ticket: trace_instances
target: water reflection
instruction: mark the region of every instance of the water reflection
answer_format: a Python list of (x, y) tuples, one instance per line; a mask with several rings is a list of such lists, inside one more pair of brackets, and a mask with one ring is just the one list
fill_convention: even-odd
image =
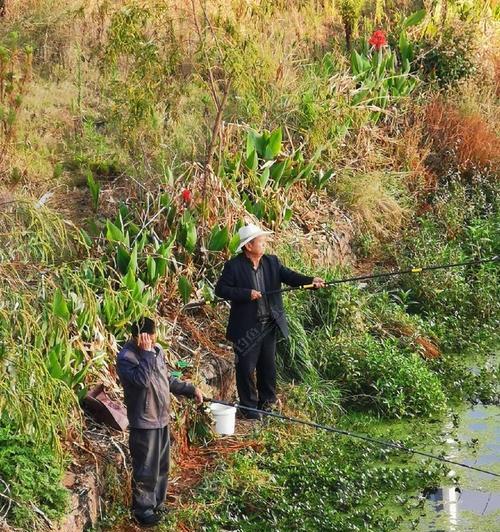
[[(467, 531), (496, 532), (500, 531), (500, 482), (493, 477), (473, 470), (459, 470), (459, 485), (446, 486), (425, 494), (428, 502), (425, 513), (420, 520), (417, 530), (439, 532), (463, 532)], [(499, 463), (500, 449), (500, 407), (479, 405), (465, 412), (461, 417), (458, 429), (454, 432), (451, 425), (447, 427), (446, 442), (449, 450), (447, 457), (454, 460), (500, 473)]]
[[(436, 521), (427, 523), (435, 526), (428, 529), (429, 530), (448, 532), (457, 532), (467, 530), (482, 530), (480, 518), (492, 516), (500, 511), (500, 494), (492, 492), (485, 492), (469, 489), (460, 489), (457, 487), (445, 487), (428, 494), (427, 498), (433, 507), (433, 510), (447, 519), (441, 519), (439, 523)], [(469, 519), (465, 518), (465, 512), (470, 512)], [(446, 523), (446, 528), (433, 528), (437, 526), (442, 526)], [(499, 521), (497, 530), (500, 530), (500, 521)], [(478, 524), (473, 525), (474, 522)]]
[(436, 512), (447, 512), (450, 527), (449, 528), (450, 532), (454, 532), (458, 523), (458, 512), (457, 505), (459, 492), (458, 488), (452, 487), (440, 488), (431, 493), (427, 496), (428, 500), (434, 502), (434, 508)]

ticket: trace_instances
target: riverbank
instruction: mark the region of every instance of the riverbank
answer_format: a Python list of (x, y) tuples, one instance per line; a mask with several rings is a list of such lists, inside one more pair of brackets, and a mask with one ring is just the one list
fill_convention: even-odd
[[(125, 434), (95, 433), (93, 424), (80, 405), (88, 390), (102, 383), (114, 401), (123, 399), (114, 367), (117, 349), (128, 337), (130, 323), (144, 315), (155, 316), (170, 371), (199, 385), (207, 396), (235, 399), (232, 348), (224, 336), (229, 304), (216, 300), (213, 289), (225, 262), (236, 254), (240, 226), (250, 222), (274, 231), (269, 248), (289, 268), (328, 279), (498, 256), (500, 219), (499, 10), (493, 2), (360, 1), (210, 0), (199, 2), (144, 0), (95, 1), (7, 0), (0, 8), (0, 528), (30, 530), (59, 526), (87, 489), (69, 475), (90, 469), (95, 501), (91, 522), (99, 514), (103, 528), (132, 527), (128, 515), (130, 467)], [(498, 338), (500, 315), (498, 263), (484, 264), (340, 285), (323, 290), (290, 292), (284, 297), (291, 339), (278, 345), (280, 390), (286, 411), (296, 416), (352, 426), (408, 440), (441, 427), (453, 406), (469, 401), (493, 402), (499, 369), (479, 364), (472, 375), (464, 353), (477, 353), (483, 361)], [(173, 514), (176, 526), (211, 527), (315, 526), (316, 517), (331, 527), (368, 523), (371, 528), (399, 526), (422, 490), (443, 486), (440, 467), (324, 435), (271, 423), (252, 436), (245, 434), (223, 449), (224, 440), (205, 446), (211, 435), (207, 420), (190, 403), (172, 401)], [(444, 453), (432, 435), (430, 445)]]

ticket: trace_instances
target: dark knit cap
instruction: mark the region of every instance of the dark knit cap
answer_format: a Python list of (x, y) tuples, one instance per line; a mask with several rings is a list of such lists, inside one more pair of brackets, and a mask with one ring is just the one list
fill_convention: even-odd
[(143, 317), (143, 318), (131, 324), (131, 332), (132, 336), (137, 337), (140, 333), (144, 333), (153, 334), (156, 332), (156, 326), (154, 320), (147, 317)]

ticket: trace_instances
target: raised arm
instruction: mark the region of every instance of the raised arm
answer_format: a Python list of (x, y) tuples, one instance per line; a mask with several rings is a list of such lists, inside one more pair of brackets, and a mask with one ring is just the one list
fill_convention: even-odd
[(155, 362), (155, 352), (141, 350), (139, 359), (129, 353), (119, 355), (117, 363), (117, 372), (122, 383), (128, 383), (137, 387), (145, 387), (149, 386)]
[(170, 375), (169, 375), (168, 379), (171, 393), (175, 395), (187, 396), (188, 397), (193, 397), (195, 393), (196, 387), (192, 384), (181, 380)]
[(235, 280), (234, 276), (233, 265), (226, 261), (221, 275), (215, 286), (215, 294), (220, 298), (236, 302), (242, 302), (251, 301), (251, 289), (247, 288), (243, 288), (235, 286)]
[(312, 284), (314, 277), (304, 275), (286, 267), (281, 263), (277, 257), (275, 257), (278, 263), (279, 267), (280, 281), (290, 286), (300, 286), (308, 284)]

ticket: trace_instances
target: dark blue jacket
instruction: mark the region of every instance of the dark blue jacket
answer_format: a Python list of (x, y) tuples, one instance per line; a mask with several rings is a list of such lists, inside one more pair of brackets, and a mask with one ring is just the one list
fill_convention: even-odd
[(130, 428), (149, 429), (165, 427), (169, 423), (170, 411), (170, 393), (192, 397), (196, 386), (170, 376), (166, 365), (164, 351), (160, 346), (155, 346), (154, 351), (141, 350), (135, 342), (131, 340), (125, 344), (118, 354), (117, 359), (117, 372), (124, 389), (124, 396)]
[[(254, 289), (251, 262), (243, 252), (225, 263), (222, 273), (215, 287), (215, 294), (220, 297), (231, 301), (231, 307), (226, 334), (226, 338), (234, 342), (243, 344), (251, 342), (260, 329), (257, 317), (257, 301), (250, 298), (251, 290)], [(300, 274), (282, 265), (276, 255), (264, 255), (261, 259), (264, 272), (266, 291), (281, 289), (281, 282), (291, 286), (299, 286), (312, 283), (313, 277)], [(289, 335), (287, 320), (284, 311), (281, 292), (268, 296), (271, 314), (285, 337)]]

